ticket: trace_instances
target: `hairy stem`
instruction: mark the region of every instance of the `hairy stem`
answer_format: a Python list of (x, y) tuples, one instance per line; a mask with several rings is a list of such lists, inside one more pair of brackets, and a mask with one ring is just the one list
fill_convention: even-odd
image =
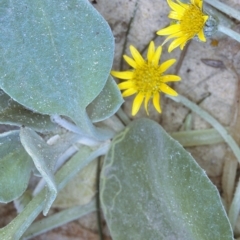
[(240, 21), (240, 12), (219, 1), (217, 0), (205, 0), (205, 2), (211, 5), (222, 12)]
[(206, 145), (215, 144), (224, 142), (224, 140), (220, 134), (219, 135), (218, 131), (212, 128), (213, 129), (197, 130), (181, 131), (169, 133), (170, 135), (182, 145), (185, 147), (188, 147)]
[(43, 233), (51, 230), (58, 227), (75, 220), (80, 218), (96, 210), (95, 203), (95, 201), (92, 201), (86, 205), (78, 206), (67, 209), (60, 212), (52, 215), (52, 216), (45, 218), (32, 224), (23, 236), (24, 240), (30, 239)]
[(179, 95), (176, 97), (168, 96), (168, 97), (176, 102), (180, 102), (181, 103), (196, 113), (214, 127), (219, 133), (232, 150), (239, 163), (240, 163), (240, 150), (236, 142), (235, 141), (227, 131), (217, 120), (204, 110), (197, 105), (186, 98), (180, 95)]
[(229, 28), (219, 24), (218, 27), (218, 31), (219, 31), (227, 35), (237, 41), (240, 42), (240, 34), (236, 32)]
[(239, 215), (240, 207), (239, 198), (240, 200), (240, 179), (239, 179), (235, 192), (234, 197), (229, 210), (229, 220), (233, 230), (233, 232), (236, 225), (238, 216)]

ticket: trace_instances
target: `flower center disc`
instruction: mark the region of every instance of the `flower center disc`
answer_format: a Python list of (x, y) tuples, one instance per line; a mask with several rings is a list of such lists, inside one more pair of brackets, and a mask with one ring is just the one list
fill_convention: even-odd
[(134, 83), (137, 90), (142, 93), (146, 95), (147, 93), (151, 93), (152, 94), (156, 92), (160, 91), (161, 79), (161, 73), (159, 67), (155, 67), (150, 64), (145, 63), (145, 64), (140, 67), (137, 68), (134, 73), (133, 79), (132, 79)]
[(182, 32), (186, 33), (190, 35), (193, 37), (197, 34), (203, 29), (204, 25), (204, 20), (202, 11), (197, 7), (193, 5), (189, 5), (189, 7), (185, 12), (183, 18), (182, 16), (181, 24), (181, 28)]

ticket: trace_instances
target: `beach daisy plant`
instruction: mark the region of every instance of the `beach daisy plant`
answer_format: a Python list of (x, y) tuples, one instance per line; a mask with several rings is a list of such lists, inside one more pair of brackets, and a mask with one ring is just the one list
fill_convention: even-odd
[[(101, 206), (112, 240), (127, 239), (169, 239), (173, 236), (177, 239), (217, 239), (232, 240), (234, 227), (240, 210), (240, 184), (238, 184), (228, 219), (216, 188), (193, 158), (180, 144), (188, 146), (206, 145), (206, 141), (213, 129), (209, 130), (199, 137), (199, 132), (187, 131), (172, 133), (172, 137), (156, 122), (149, 119), (135, 119), (131, 121), (125, 113), (120, 114), (123, 97), (135, 95), (132, 108), (132, 115), (136, 115), (143, 104), (147, 113), (150, 99), (157, 112), (161, 113), (160, 96), (161, 92), (198, 114), (215, 128), (230, 147), (240, 163), (240, 149), (227, 130), (222, 126), (208, 113), (169, 87), (167, 83), (182, 80), (179, 76), (166, 72), (177, 61), (173, 59), (160, 63), (162, 46), (155, 47), (154, 42), (150, 42), (145, 59), (134, 46), (130, 46), (131, 57), (124, 55), (125, 60), (132, 69), (125, 71), (111, 71), (114, 56), (114, 37), (108, 24), (89, 1), (83, 0), (74, 1), (66, 0), (61, 5), (58, 0), (43, 1), (40, 6), (33, 1), (25, 1), (11, 0), (11, 4), (3, 4), (0, 10), (4, 13), (0, 26), (4, 33), (0, 38), (1, 51), (0, 106), (0, 201), (2, 213), (4, 203), (15, 207), (18, 215), (3, 227), (5, 221), (0, 224), (0, 239), (32, 239), (38, 235), (77, 219), (91, 212), (96, 212), (101, 237)], [(173, 10), (170, 14), (180, 27), (183, 22), (181, 16), (187, 13), (202, 18), (203, 24), (208, 25), (209, 21), (202, 12), (202, 1), (196, 0), (188, 4), (168, 0)], [(181, 31), (174, 34), (173, 47), (183, 47), (188, 40)], [(196, 34), (200, 40), (209, 36), (202, 28)], [(51, 207), (59, 208), (59, 212), (47, 216)], [(31, 225), (41, 212), (45, 217)], [(185, 143), (186, 133), (190, 138), (191, 145)], [(123, 80), (117, 85), (112, 76)], [(215, 143), (220, 142), (218, 138)]]
[(161, 114), (160, 97), (160, 92), (173, 96), (178, 96), (177, 92), (167, 85), (168, 82), (178, 81), (182, 79), (176, 75), (165, 74), (163, 73), (174, 64), (176, 60), (175, 59), (171, 59), (159, 64), (160, 59), (162, 51), (162, 46), (157, 47), (156, 49), (153, 41), (151, 41), (149, 45), (147, 55), (147, 59), (145, 60), (134, 46), (130, 45), (130, 50), (132, 58), (126, 55), (123, 56), (125, 60), (133, 69), (126, 71), (111, 71), (112, 76), (123, 80), (123, 82), (119, 83), (118, 86), (120, 90), (123, 90), (122, 95), (123, 97), (127, 97), (136, 94), (132, 107), (132, 114), (133, 116), (137, 114), (144, 100), (144, 107), (148, 115), (148, 103), (151, 98), (153, 103), (156, 110)]

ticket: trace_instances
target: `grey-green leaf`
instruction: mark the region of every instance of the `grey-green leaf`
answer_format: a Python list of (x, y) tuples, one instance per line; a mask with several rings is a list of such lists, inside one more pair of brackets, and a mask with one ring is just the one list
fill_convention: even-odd
[(70, 116), (79, 127), (90, 135), (98, 135), (86, 113), (86, 108), (97, 96), (103, 88), (107, 80), (112, 65), (114, 40), (110, 28), (106, 22), (102, 17), (91, 5), (87, 0), (67, 0), (63, 1), (53, 0), (34, 1), (30, 0), (3, 0), (1, 3), (0, 16), (1, 20), (0, 27), (2, 33), (0, 36), (0, 87), (16, 101), (25, 106), (40, 113), (47, 114), (56, 114)]
[(46, 115), (38, 114), (40, 113), (33, 112), (25, 108), (12, 99), (5, 93), (1, 90), (0, 91), (0, 123), (18, 126), (22, 126), (23, 125), (31, 128), (39, 132), (53, 132), (57, 130), (58, 126), (50, 120), (50, 116)]
[(101, 198), (103, 210), (112, 236), (114, 240), (133, 240), (160, 239), (164, 240), (168, 239), (181, 240), (233, 240), (231, 228), (225, 212), (218, 192), (216, 188), (210, 181), (203, 170), (199, 167), (189, 153), (185, 151), (181, 145), (170, 137), (157, 123), (147, 119), (136, 120), (113, 140), (112, 146), (105, 159), (104, 165), (101, 177)]
[(21, 196), (26, 189), (27, 188), (31, 172), (33, 165), (30, 157), (24, 149), (21, 144), (19, 137), (19, 131), (13, 131), (0, 134), (0, 202), (4, 203), (8, 203)]
[(61, 160), (61, 158), (68, 149), (80, 139), (79, 135), (69, 132), (65, 133), (61, 135), (58, 135), (59, 139), (58, 139), (50, 145), (45, 142), (39, 135), (30, 128), (25, 127), (20, 129), (20, 139), (24, 147), (30, 156), (31, 156), (36, 168), (46, 182), (48, 186), (48, 192), (44, 211), (43, 212), (45, 216), (48, 211), (56, 197), (57, 193), (57, 190), (53, 173), (55, 172), (56, 168), (56, 164), (58, 160)]
[(117, 85), (114, 80), (110, 75), (106, 84), (101, 92), (92, 103), (90, 103), (86, 110), (90, 118), (93, 122), (98, 122), (106, 119), (112, 116), (119, 108), (123, 102), (123, 97), (122, 99), (121, 93), (117, 86)]
[(37, 169), (45, 180), (48, 186), (48, 194), (47, 192), (45, 207), (43, 212), (45, 216), (46, 215), (57, 195), (57, 188), (55, 182), (54, 175), (52, 174), (54, 166), (53, 163), (55, 163), (57, 156), (55, 152), (56, 151), (51, 151), (51, 149), (38, 134), (29, 128), (23, 127), (25, 128), (21, 128), (20, 132), (20, 136), (21, 142), (24, 147), (28, 153), (31, 157)]

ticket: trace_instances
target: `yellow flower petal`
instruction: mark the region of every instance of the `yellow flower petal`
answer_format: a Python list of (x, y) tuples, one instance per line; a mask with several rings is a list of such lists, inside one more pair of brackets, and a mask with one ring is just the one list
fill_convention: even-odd
[(156, 92), (153, 97), (153, 104), (156, 110), (160, 113), (161, 113), (160, 100), (160, 94), (157, 92)]
[(118, 84), (118, 88), (121, 90), (128, 89), (128, 88), (132, 88), (134, 85), (132, 81), (125, 81), (123, 82)]
[(170, 82), (180, 81), (181, 79), (179, 76), (175, 75), (165, 75), (161, 77), (161, 80), (163, 83)]
[(124, 60), (132, 67), (135, 68), (137, 67), (137, 63), (131, 58), (126, 55), (123, 55)]
[(128, 79), (132, 79), (134, 73), (131, 71), (125, 71), (121, 72), (117, 71), (111, 71), (111, 75), (118, 78), (128, 80)]
[(200, 40), (204, 42), (206, 42), (206, 37), (205, 39), (204, 31), (202, 30), (197, 34), (199, 35), (197, 35)]
[(188, 9), (189, 7), (189, 5), (178, 0), (176, 0), (180, 6), (181, 5), (184, 9)]
[(161, 83), (160, 90), (161, 88), (161, 91), (169, 95), (173, 96), (177, 96), (178, 95), (176, 91), (171, 88), (166, 84), (165, 83)]
[(161, 73), (165, 72), (168, 68), (172, 66), (176, 61), (175, 59), (172, 59), (168, 60), (161, 64), (159, 68)]
[(168, 41), (173, 38), (178, 38), (183, 36), (183, 33), (182, 32), (178, 32), (178, 33), (173, 34), (167, 37), (162, 44), (162, 46)]
[(155, 48), (154, 43), (155, 42), (151, 41), (148, 48), (147, 58), (149, 62), (151, 62), (155, 52)]
[(160, 46), (156, 49), (156, 53), (155, 51), (152, 61), (152, 62), (154, 66), (158, 66), (158, 65), (162, 51), (162, 47)]
[(202, 0), (195, 0), (191, 1), (193, 5), (198, 6), (200, 10), (202, 10), (203, 2)]
[(204, 25), (205, 24), (209, 17), (210, 16), (203, 16), (204, 21)]
[(147, 95), (145, 97), (144, 106), (147, 113), (147, 115), (149, 115), (148, 108), (148, 103), (151, 97), (151, 93), (147, 93)]
[(138, 65), (143, 65), (145, 62), (141, 55), (135, 47), (131, 45), (130, 47), (130, 51), (134, 59)]
[(160, 35), (168, 35), (176, 33), (181, 31), (180, 26), (179, 24), (176, 24), (172, 25), (158, 31), (157, 34)]
[(135, 116), (139, 110), (144, 98), (144, 95), (142, 93), (138, 93), (133, 102), (132, 111), (132, 115)]
[(182, 19), (184, 15), (182, 14), (176, 13), (178, 12), (171, 11), (168, 16), (170, 19), (181, 20)]
[(128, 88), (130, 89), (125, 90), (122, 94), (123, 97), (127, 97), (132, 95), (136, 93), (137, 91), (137, 90), (133, 88)]
[(186, 43), (187, 40), (186, 37), (183, 37), (175, 39), (169, 46), (168, 51), (169, 52), (170, 52), (174, 49), (181, 45), (182, 43)]
[(180, 49), (183, 50), (184, 46), (185, 48), (186, 42), (183, 42), (180, 46)]
[(186, 10), (181, 6), (179, 5), (170, 0), (167, 0), (168, 4), (170, 7), (171, 8), (175, 11), (181, 13), (182, 13)]

